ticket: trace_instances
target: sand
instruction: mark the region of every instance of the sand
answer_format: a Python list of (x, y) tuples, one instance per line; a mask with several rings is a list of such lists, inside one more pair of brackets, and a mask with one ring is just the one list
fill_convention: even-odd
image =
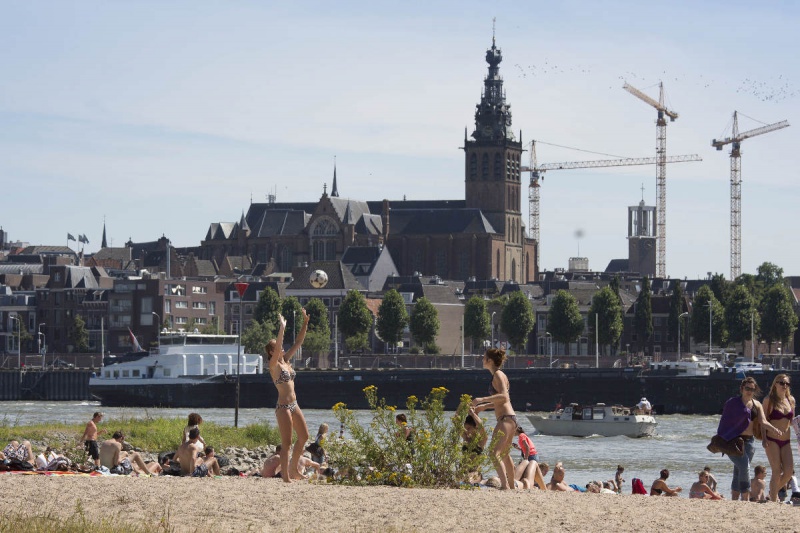
[(89, 520), (113, 517), (120, 522), (157, 524), (163, 517), (175, 531), (313, 531), (317, 532), (424, 531), (573, 531), (800, 531), (800, 509), (787, 505), (624, 495), (561, 493), (534, 491), (503, 492), (495, 489), (465, 490), (441, 489), (405, 489), (386, 487), (349, 487), (303, 482), (285, 484), (276, 479), (242, 478), (195, 479), (170, 477), (148, 478), (109, 477), (100, 478), (0, 475), (0, 490), (26, 506), (14, 505), (13, 512), (37, 516), (48, 515), (69, 518), (81, 506)]

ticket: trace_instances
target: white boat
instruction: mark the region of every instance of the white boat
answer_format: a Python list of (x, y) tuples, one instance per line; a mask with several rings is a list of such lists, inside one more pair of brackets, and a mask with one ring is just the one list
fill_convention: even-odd
[(651, 363), (649, 368), (653, 371), (671, 371), (677, 373), (678, 376), (692, 377), (699, 376), (709, 376), (712, 371), (719, 371), (724, 369), (723, 364), (712, 358), (700, 358), (693, 355), (678, 361), (663, 361)]
[(636, 438), (654, 435), (657, 424), (655, 417), (649, 414), (636, 414), (629, 408), (617, 405), (610, 406), (602, 403), (592, 405), (582, 406), (574, 404), (545, 415), (528, 415), (529, 420), (538, 432), (544, 435), (585, 437), (595, 435), (611, 437), (616, 436), (626, 436)]

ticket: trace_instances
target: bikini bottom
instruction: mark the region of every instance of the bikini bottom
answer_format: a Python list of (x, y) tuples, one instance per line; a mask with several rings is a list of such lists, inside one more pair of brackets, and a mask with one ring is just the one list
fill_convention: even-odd
[(278, 403), (276, 406), (276, 411), (280, 409), (287, 409), (289, 412), (293, 413), (298, 406), (297, 400), (293, 402), (288, 404), (284, 404)]
[(774, 442), (779, 445), (779, 449), (781, 449), (785, 446), (789, 444), (790, 444), (791, 440), (790, 439), (784, 440), (777, 439), (767, 436), (767, 440)]

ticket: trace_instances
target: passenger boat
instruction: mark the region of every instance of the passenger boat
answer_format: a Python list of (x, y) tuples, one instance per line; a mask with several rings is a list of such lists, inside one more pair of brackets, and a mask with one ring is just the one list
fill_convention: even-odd
[(98, 399), (106, 406), (140, 406), (189, 407), (214, 405), (223, 406), (232, 405), (235, 401), (236, 376), (240, 375), (243, 382), (263, 378), (263, 358), (259, 355), (240, 353), (237, 335), (212, 335), (195, 333), (169, 332), (160, 335), (158, 348), (143, 357), (102, 367), (99, 374), (89, 378), (89, 392), (94, 399)]
[(636, 414), (629, 408), (618, 405), (607, 405), (603, 403), (581, 406), (574, 403), (564, 408), (557, 410), (546, 415), (528, 415), (529, 420), (538, 432), (545, 435), (585, 437), (594, 435), (610, 437), (615, 436), (626, 436), (636, 438), (654, 435), (657, 423), (654, 416), (647, 414)]
[(716, 359), (692, 355), (679, 361), (665, 361), (655, 362), (650, 364), (650, 370), (656, 372), (673, 372), (679, 377), (686, 377), (709, 376), (711, 373), (724, 370), (723, 365)]

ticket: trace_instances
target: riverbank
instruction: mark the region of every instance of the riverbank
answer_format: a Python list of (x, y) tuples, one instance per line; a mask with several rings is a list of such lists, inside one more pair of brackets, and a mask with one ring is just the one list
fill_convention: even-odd
[[(105, 477), (101, 478), (0, 475), (4, 493), (25, 504), (4, 507), (0, 524), (10, 525), (10, 518), (47, 517), (50, 523), (65, 522), (77, 516), (91, 524), (105, 523), (104, 531), (122, 531), (134, 526), (141, 531), (209, 532), (214, 531), (278, 531), (355, 532), (535, 530), (542, 531), (677, 531), (781, 530), (796, 522), (799, 510), (788, 505), (696, 500), (645, 496), (560, 493), (534, 491), (504, 492), (494, 489), (466, 490), (442, 489), (403, 489), (384, 487), (348, 487), (302, 482), (287, 485), (276, 479), (234, 478), (197, 479), (168, 477), (152, 478)], [(25, 531), (23, 525), (34, 521), (14, 522), (15, 531)]]

